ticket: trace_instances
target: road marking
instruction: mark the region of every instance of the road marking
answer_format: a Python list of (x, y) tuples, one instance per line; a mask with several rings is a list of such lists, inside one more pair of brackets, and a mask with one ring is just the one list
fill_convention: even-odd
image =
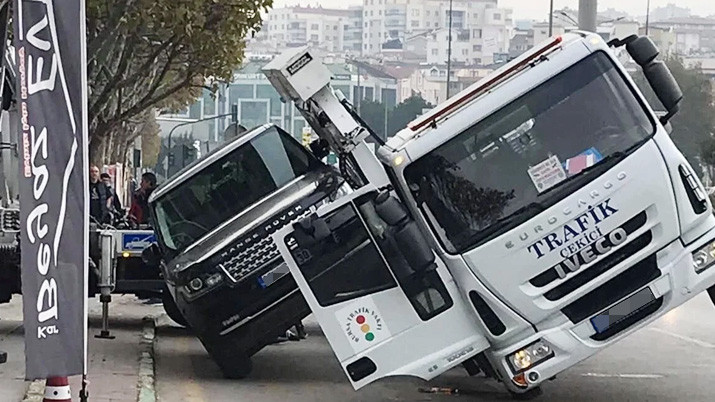
[(615, 378), (638, 379), (658, 379), (663, 377), (662, 375), (652, 374), (617, 374), (595, 373), (583, 373), (582, 376), (587, 377), (610, 378)]
[(649, 330), (653, 331), (673, 337), (705, 348), (715, 349), (715, 344), (710, 343), (694, 338), (682, 335), (658, 328), (653, 328), (649, 328)]

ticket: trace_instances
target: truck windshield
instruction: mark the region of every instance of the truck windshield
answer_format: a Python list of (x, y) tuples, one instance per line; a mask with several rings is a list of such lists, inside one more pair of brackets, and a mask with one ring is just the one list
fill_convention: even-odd
[(446, 249), (451, 253), (461, 253), (487, 241), (517, 226), (550, 206), (608, 169), (650, 138), (656, 127), (624, 79), (605, 53), (597, 52), (570, 67), (419, 159), (405, 169), (405, 177), (410, 189)]
[(166, 247), (179, 252), (212, 230), (240, 213), (264, 197), (277, 190), (292, 180), (305, 174), (310, 170), (320, 165), (318, 161), (284, 131), (276, 127), (272, 127), (209, 165), (155, 202), (156, 225)]

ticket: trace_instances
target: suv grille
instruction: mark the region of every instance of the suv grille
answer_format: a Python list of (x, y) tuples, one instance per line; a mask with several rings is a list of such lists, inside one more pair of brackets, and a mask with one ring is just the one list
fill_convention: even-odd
[(311, 213), (311, 209), (306, 209), (299, 205), (295, 205), (272, 217), (262, 226), (245, 235), (233, 244), (225, 248), (220, 254), (218, 260), (218, 265), (231, 280), (236, 283), (244, 279), (257, 270), (279, 257), (280, 253), (272, 239), (271, 235), (280, 229), (295, 222)]
[(16, 232), (20, 231), (20, 211), (15, 209), (0, 209), (0, 229), (4, 232)]

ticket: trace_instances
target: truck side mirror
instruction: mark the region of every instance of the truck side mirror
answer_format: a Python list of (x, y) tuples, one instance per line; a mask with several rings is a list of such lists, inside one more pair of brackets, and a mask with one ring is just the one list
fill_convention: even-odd
[(389, 225), (395, 229), (394, 237), (399, 249), (403, 251), (403, 256), (410, 266), (416, 272), (423, 272), (435, 267), (435, 257), (433, 251), (424, 237), (417, 224), (407, 213), (403, 205), (395, 198), (389, 195), (388, 191), (384, 191), (377, 195), (375, 199), (375, 209), (379, 217)]
[(683, 98), (683, 94), (677, 82), (664, 62), (656, 59), (659, 54), (658, 49), (650, 38), (644, 36), (642, 37), (629, 38), (626, 47), (628, 52), (635, 62), (641, 66), (645, 76), (656, 95), (666, 109), (667, 113), (660, 118), (661, 124), (665, 124), (679, 111), (679, 105)]

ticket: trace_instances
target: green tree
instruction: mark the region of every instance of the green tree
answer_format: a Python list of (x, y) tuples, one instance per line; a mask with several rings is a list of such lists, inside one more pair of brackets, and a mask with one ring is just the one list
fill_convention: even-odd
[[(671, 136), (674, 142), (699, 174), (703, 171), (698, 166), (711, 167), (715, 166), (715, 159), (712, 151), (715, 149), (715, 140), (713, 136), (715, 129), (715, 105), (713, 101), (713, 89), (711, 83), (698, 66), (691, 69), (686, 68), (678, 58), (669, 58), (666, 63), (679, 85), (684, 95), (679, 111), (671, 120), (673, 130)], [(663, 110), (662, 106), (647, 83), (640, 69), (634, 76), (635, 80), (645, 95), (652, 107), (656, 110)]]
[(196, 98), (202, 87), (212, 87), (215, 82), (231, 79), (233, 72), (243, 59), (246, 37), (260, 28), (262, 22), (260, 11), (266, 11), (272, 4), (272, 0), (87, 0), (87, 41), (89, 96), (90, 155), (94, 162), (108, 162), (120, 155), (122, 146), (140, 135), (146, 111), (156, 108), (180, 108)]
[(379, 136), (383, 139), (385, 139), (385, 116), (386, 114), (384, 105), (380, 102), (377, 101), (363, 100), (360, 105), (360, 116), (371, 129)]
[(418, 95), (413, 95), (392, 109), (388, 118), (388, 135), (392, 136), (404, 128), (417, 117), (420, 116), (425, 108), (429, 108), (433, 107)]

